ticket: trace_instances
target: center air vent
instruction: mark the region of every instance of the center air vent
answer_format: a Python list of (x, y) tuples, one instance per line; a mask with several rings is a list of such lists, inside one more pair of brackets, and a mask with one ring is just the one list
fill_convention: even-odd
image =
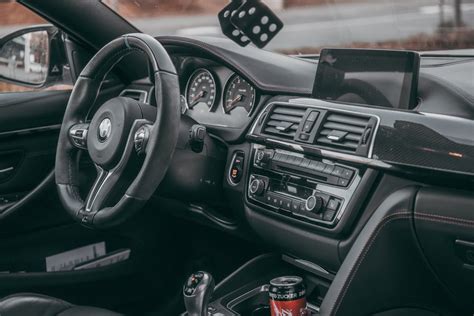
[(286, 106), (276, 105), (272, 110), (265, 123), (262, 130), (264, 134), (278, 136), (282, 138), (289, 139), (293, 140), (300, 123), (305, 113), (305, 108)]
[(367, 153), (373, 131), (376, 125), (376, 120), (375, 118), (330, 111), (327, 115), (320, 129), (316, 139), (315, 144), (323, 147), (327, 147), (348, 152), (366, 155)]

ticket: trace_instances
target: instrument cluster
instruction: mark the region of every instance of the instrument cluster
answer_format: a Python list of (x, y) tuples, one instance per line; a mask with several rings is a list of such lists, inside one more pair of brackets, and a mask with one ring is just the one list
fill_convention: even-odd
[(189, 72), (181, 100), (182, 112), (192, 117), (202, 124), (206, 124), (229, 127), (238, 127), (243, 123), (248, 122), (250, 116), (254, 111), (257, 101), (258, 96), (255, 87), (244, 78), (225, 67), (219, 66), (214, 66), (210, 67), (199, 67)]

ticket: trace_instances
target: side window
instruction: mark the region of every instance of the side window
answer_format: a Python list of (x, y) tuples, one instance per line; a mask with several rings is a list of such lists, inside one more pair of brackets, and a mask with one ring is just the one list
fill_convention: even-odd
[(69, 72), (69, 68), (66, 61), (60, 33), (54, 26), (48, 26), (46, 21), (25, 7), (13, 0), (0, 0), (0, 93), (47, 90), (68, 90), (72, 88)]

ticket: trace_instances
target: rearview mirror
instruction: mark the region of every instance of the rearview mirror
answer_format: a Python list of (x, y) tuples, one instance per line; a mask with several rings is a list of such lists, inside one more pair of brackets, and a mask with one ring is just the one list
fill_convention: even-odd
[(41, 87), (46, 85), (62, 74), (62, 65), (57, 63), (58, 58), (53, 53), (55, 49), (54, 45), (58, 45), (58, 28), (48, 25), (23, 29), (10, 34), (0, 39), (0, 80), (26, 86)]

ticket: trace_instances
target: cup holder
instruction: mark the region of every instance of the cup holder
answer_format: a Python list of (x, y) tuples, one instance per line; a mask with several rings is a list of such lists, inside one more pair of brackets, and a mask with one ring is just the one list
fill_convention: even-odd
[[(266, 285), (259, 287), (252, 290), (229, 302), (227, 306), (229, 309), (237, 313), (242, 316), (270, 316), (271, 314), (269, 303), (269, 294), (268, 296), (269, 285)], [(307, 315), (315, 315), (314, 310), (308, 308)]]
[(237, 313), (243, 316), (269, 316), (270, 314), (268, 290), (270, 285), (263, 285), (248, 292), (236, 298), (228, 303), (228, 308)]
[[(254, 316), (270, 316), (271, 314), (270, 307), (269, 305), (265, 305), (263, 306), (257, 307), (253, 309), (249, 315)], [(243, 316), (245, 315), (243, 314), (242, 314)]]

